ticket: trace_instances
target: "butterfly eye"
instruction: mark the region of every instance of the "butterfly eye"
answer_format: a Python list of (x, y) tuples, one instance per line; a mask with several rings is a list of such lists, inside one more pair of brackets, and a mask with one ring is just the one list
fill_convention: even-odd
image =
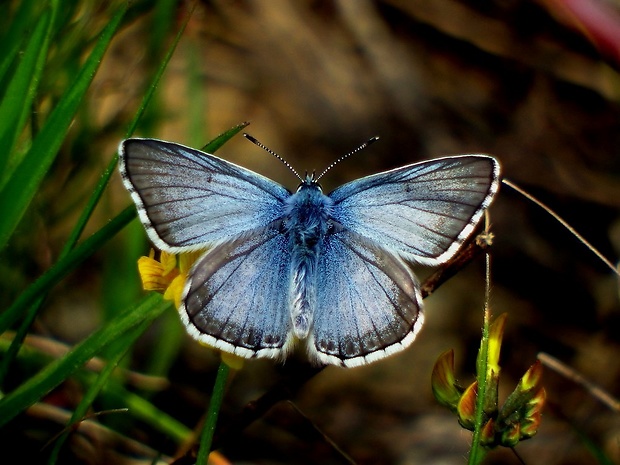
[(315, 171), (310, 174), (306, 173), (305, 177), (298, 186), (297, 191), (298, 192), (303, 188), (313, 188), (317, 190), (322, 193), (322, 186), (318, 183), (318, 179), (315, 174)]

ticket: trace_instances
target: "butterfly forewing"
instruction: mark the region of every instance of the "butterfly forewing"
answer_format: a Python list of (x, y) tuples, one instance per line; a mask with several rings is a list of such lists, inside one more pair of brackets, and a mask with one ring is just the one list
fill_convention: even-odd
[(150, 139), (129, 139), (121, 143), (119, 164), (123, 180), (137, 206), (142, 221), (151, 239), (160, 249), (172, 252), (180, 252), (200, 248), (254, 229), (263, 227), (282, 215), (283, 201), (291, 195), (285, 188), (264, 177), (216, 157), (178, 144)]
[(268, 227), (246, 233), (234, 240), (221, 243), (205, 254), (193, 267), (185, 287), (180, 313), (191, 334), (200, 341), (222, 350), (246, 357), (257, 356), (283, 358), (290, 342), (289, 285), (290, 250), (285, 238), (275, 224)]
[(323, 363), (355, 366), (371, 362), (403, 349), (413, 341), (423, 322), (419, 287), (415, 277), (401, 258), (365, 238), (346, 229), (325, 237), (324, 252), (319, 260), (317, 308), (314, 320), (314, 334), (309, 349), (310, 355), (316, 357)]
[(499, 182), (499, 167), (493, 157), (474, 155), (443, 158), (411, 165), (363, 178), (340, 187), (329, 195), (334, 201), (334, 219), (345, 227), (390, 249), (397, 251), (406, 258), (425, 265), (436, 265), (449, 259), (471, 233), (497, 191)]

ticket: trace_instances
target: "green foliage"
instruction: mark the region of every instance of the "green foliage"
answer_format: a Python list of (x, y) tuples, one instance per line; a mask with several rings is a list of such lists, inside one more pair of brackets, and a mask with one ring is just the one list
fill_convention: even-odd
[[(74, 80), (67, 85), (64, 92), (38, 133), (32, 138), (30, 147), (23, 156), (4, 184), (0, 193), (1, 198), (11, 199), (11, 202), (3, 202), (0, 212), (0, 250), (5, 247), (10, 237), (28, 208), (43, 179), (57, 155), (72, 121), (76, 114), (101, 60), (123, 17), (125, 10), (121, 7), (101, 33), (90, 55), (80, 69)], [(52, 14), (44, 13), (35, 30), (40, 32), (33, 37), (34, 45), (28, 46), (14, 75), (4, 92), (5, 98), (0, 106), (0, 110), (18, 116), (18, 121), (4, 122), (11, 127), (0, 131), (1, 141), (14, 141), (23, 128), (18, 124), (24, 121), (24, 111), (19, 109), (23, 97), (28, 102), (33, 100), (36, 83), (41, 75), (42, 51), (47, 51), (47, 45), (52, 39), (53, 30), (49, 26), (57, 8), (52, 7)], [(13, 85), (18, 79), (32, 82), (30, 86), (22, 86), (22, 94), (17, 99), (10, 93), (17, 84)], [(30, 79), (23, 74), (29, 73)]]
[[(14, 254), (12, 246), (35, 236), (26, 226), (31, 220), (33, 199), (44, 189), (57, 158), (81, 140), (90, 140), (99, 129), (89, 119), (91, 115), (84, 101), (98, 68), (115, 36), (130, 16), (144, 13), (147, 3), (136, 2), (127, 16), (127, 2), (111, 2), (104, 11), (93, 11), (90, 5), (75, 3), (26, 1), (2, 7), (7, 26), (0, 40), (0, 142), (4, 148), (0, 158), (0, 197), (11, 200), (0, 202), (0, 250), (6, 257)], [(133, 272), (136, 277), (135, 257), (145, 242), (140, 242), (129, 255), (120, 252), (128, 242), (116, 240), (103, 256), (110, 272), (106, 282), (107, 290), (115, 294), (105, 299), (110, 309), (101, 327), (64, 355), (53, 359), (23, 343), (31, 325), (43, 306), (46, 296), (65, 278), (93, 255), (102, 253), (102, 248), (137, 216), (133, 204), (101, 226), (89, 237), (78, 243), (115, 170), (118, 157), (114, 155), (76, 219), (57, 258), (41, 276), (23, 289), (0, 315), (1, 350), (0, 379), (3, 391), (0, 401), (0, 426), (9, 425), (13, 419), (69, 379), (76, 379), (85, 386), (85, 392), (71, 417), (70, 424), (81, 421), (96, 401), (129, 407), (129, 415), (146, 423), (180, 443), (188, 440), (192, 434), (189, 429), (150, 403), (145, 397), (127, 390), (116, 369), (141, 335), (152, 326), (152, 322), (166, 312), (178, 320), (169, 303), (156, 294), (150, 294), (135, 305), (135, 288), (121, 277)], [(184, 29), (184, 25), (162, 56), (152, 55), (156, 65), (142, 102), (125, 133), (131, 136), (151, 99)], [(149, 363), (154, 373), (166, 376), (183, 332), (177, 330), (174, 344), (162, 344), (165, 350), (156, 352)], [(163, 45), (173, 24), (175, 1), (156, 2), (158, 35), (157, 44)], [(96, 375), (83, 367), (95, 356), (104, 356), (108, 362)], [(49, 464), (57, 462), (68, 429), (50, 449)], [(238, 132), (240, 128), (215, 141), (211, 148), (215, 149)], [(34, 373), (20, 380), (14, 374), (14, 367)], [(94, 26), (105, 16), (109, 19), (98, 30)]]

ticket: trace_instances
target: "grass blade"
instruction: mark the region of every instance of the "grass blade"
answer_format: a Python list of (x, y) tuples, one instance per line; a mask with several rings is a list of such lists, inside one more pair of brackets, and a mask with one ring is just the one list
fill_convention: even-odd
[(197, 456), (196, 465), (207, 465), (210, 451), (219, 413), (221, 408), (225, 391), (226, 383), (230, 369), (228, 365), (222, 361), (219, 366), (210, 403), (208, 409), (205, 424), (200, 437), (200, 445)]
[[(19, 9), (10, 18), (10, 22), (5, 34), (0, 38), (0, 81), (2, 81), (6, 73), (10, 67), (20, 48), (22, 39), (32, 25), (32, 17), (38, 14), (37, 8), (42, 7), (44, 3), (37, 0), (25, 0), (20, 3)], [(10, 14), (10, 8), (7, 8), (6, 14)]]
[(91, 358), (120, 336), (145, 321), (150, 321), (160, 315), (171, 304), (163, 300), (162, 296), (156, 293), (150, 293), (138, 304), (125, 312), (91, 335), (62, 358), (53, 362), (0, 401), (0, 428), (21, 412), (36, 402), (76, 371)]
[[(134, 342), (148, 327), (150, 322), (146, 321), (129, 331), (116, 341), (115, 348), (115, 353), (110, 354), (106, 364), (102, 370), (96, 377), (95, 382), (91, 384), (73, 413), (67, 424), (69, 426), (80, 421), (87, 413), (92, 403), (108, 381), (113, 372)], [(63, 434), (56, 440), (49, 459), (48, 464), (52, 465), (56, 463), (61, 449), (66, 440), (69, 436), (71, 429), (67, 428)]]
[[(102, 195), (104, 190), (113, 174), (116, 170), (116, 166), (118, 161), (118, 154), (115, 154), (100, 179), (87, 205), (81, 215), (72, 231), (70, 236), (61, 253), (61, 257), (73, 247), (79, 238), (86, 224)], [(174, 40), (151, 82), (138, 110), (129, 126), (125, 137), (130, 137), (135, 130), (146, 108), (151, 100), (165, 70), (177, 46), (191, 16), (190, 12), (177, 34)]]
[(249, 125), (248, 121), (243, 123), (239, 124), (217, 136), (203, 147), (202, 150), (208, 153), (215, 153), (222, 145)]
[(7, 178), (6, 168), (8, 160), (11, 155), (15, 142), (26, 120), (32, 105), (45, 62), (52, 33), (53, 16), (55, 16), (55, 8), (45, 12), (39, 19), (23, 53), (20, 61), (7, 87), (4, 95), (0, 103), (0, 147), (4, 148), (0, 156), (0, 171), (3, 175), (2, 185)]
[(92, 51), (73, 83), (69, 87), (51, 114), (22, 161), (4, 187), (0, 193), (0, 197), (12, 201), (3, 203), (0, 209), (0, 251), (4, 248), (35, 194), (43, 178), (57, 155), (65, 135), (92, 80), (100, 62), (126, 11), (124, 6), (112, 19), (103, 30)]
[(36, 281), (28, 287), (12, 305), (0, 315), (0, 335), (16, 322), (22, 313), (52, 287), (87, 258), (104, 243), (112, 237), (128, 223), (135, 218), (137, 214), (132, 204), (102, 228), (80, 244), (64, 258), (60, 260)]

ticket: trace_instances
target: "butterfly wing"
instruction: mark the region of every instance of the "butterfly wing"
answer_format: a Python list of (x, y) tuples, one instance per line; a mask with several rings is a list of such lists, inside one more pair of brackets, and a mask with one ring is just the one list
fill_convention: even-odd
[(404, 349), (413, 341), (423, 323), (419, 286), (415, 277), (408, 266), (400, 257), (352, 231), (343, 229), (325, 237), (324, 250), (319, 260), (317, 277), (318, 283), (317, 307), (315, 312), (313, 332), (308, 344), (309, 356), (327, 364), (336, 364), (350, 367), (369, 363)]
[(174, 253), (183, 252), (201, 248), (238, 235), (246, 231), (264, 227), (282, 215), (284, 201), (290, 194), (284, 187), (258, 174), (209, 154), (178, 144), (151, 139), (127, 139), (119, 145), (119, 167), (123, 181), (137, 206), (140, 218), (150, 238), (159, 249)]
[(289, 283), (290, 251), (286, 237), (280, 233), (280, 222), (276, 221), (273, 225), (246, 233), (233, 240), (220, 243), (201, 257), (191, 270), (185, 287), (179, 311), (188, 331), (194, 338), (215, 348), (247, 358), (256, 357), (283, 358), (292, 344), (289, 304)]
[(374, 241), (386, 248), (396, 250), (406, 258), (421, 264), (432, 266), (442, 263), (454, 255), (473, 230), (498, 190), (500, 173), (499, 165), (494, 158), (481, 155), (469, 155), (443, 158), (410, 165), (357, 180), (341, 186), (329, 195), (334, 201), (333, 218), (346, 228)]

